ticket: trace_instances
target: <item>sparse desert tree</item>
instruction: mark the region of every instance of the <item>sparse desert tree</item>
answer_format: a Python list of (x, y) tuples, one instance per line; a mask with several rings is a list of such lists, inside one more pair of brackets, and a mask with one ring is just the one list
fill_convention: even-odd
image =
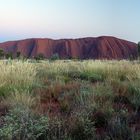
[(10, 52), (5, 55), (6, 59), (13, 59), (13, 56), (12, 52)]
[(140, 58), (140, 42), (138, 42), (138, 55)]
[(16, 54), (16, 57), (19, 58), (20, 58), (21, 52), (18, 51)]
[(0, 50), (0, 58), (3, 58), (4, 56), (4, 52), (1, 48)]
[(44, 54), (41, 53), (39, 54), (34, 58), (37, 60), (43, 60), (45, 58)]
[(56, 53), (52, 55), (50, 59), (51, 60), (59, 60), (60, 58), (58, 53)]

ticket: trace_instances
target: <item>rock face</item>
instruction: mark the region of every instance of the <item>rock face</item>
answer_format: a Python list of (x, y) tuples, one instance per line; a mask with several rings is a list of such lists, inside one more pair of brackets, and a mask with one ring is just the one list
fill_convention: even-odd
[(54, 54), (59, 54), (60, 58), (72, 58), (91, 59), (127, 59), (131, 57), (136, 58), (138, 54), (137, 49), (137, 44), (124, 40), (113, 37), (101, 36), (103, 37), (91, 38), (93, 37), (88, 38), (72, 39), (62, 39), (58, 40), (46, 39), (29, 39), (17, 41), (12, 41), (1, 43), (0, 44), (0, 48), (4, 50), (5, 54), (6, 53), (12, 52), (14, 56), (16, 56), (16, 52), (21, 52), (22, 55), (31, 58), (38, 56), (39, 54), (43, 54), (45, 58), (49, 58)]

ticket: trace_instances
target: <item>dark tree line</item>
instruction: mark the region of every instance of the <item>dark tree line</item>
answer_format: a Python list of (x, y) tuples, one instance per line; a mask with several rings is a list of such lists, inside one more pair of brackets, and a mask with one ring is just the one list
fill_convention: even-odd
[[(13, 59), (14, 57), (14, 56), (12, 52), (6, 53), (1, 49), (0, 50), (0, 59), (5, 59), (3, 58), (10, 59), (8, 58)], [(16, 54), (16, 58), (20, 58), (21, 54), (22, 53), (18, 52)]]

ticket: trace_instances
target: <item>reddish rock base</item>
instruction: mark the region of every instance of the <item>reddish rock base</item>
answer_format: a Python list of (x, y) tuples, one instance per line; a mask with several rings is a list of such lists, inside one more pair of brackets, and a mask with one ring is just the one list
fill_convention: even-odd
[(136, 58), (138, 53), (137, 50), (137, 44), (127, 41), (113, 37), (101, 36), (103, 37), (92, 38), (94, 37), (89, 38), (73, 39), (62, 39), (58, 40), (46, 39), (29, 39), (16, 41), (12, 41), (1, 43), (0, 44), (0, 48), (4, 50), (5, 53), (12, 52), (16, 57), (16, 52), (21, 52), (22, 55), (28, 57), (28, 58), (32, 58), (39, 55), (39, 54), (43, 54), (45, 58), (49, 58), (54, 54), (59, 54), (60, 58), (66, 59), (67, 58), (71, 58), (90, 59), (121, 59)]

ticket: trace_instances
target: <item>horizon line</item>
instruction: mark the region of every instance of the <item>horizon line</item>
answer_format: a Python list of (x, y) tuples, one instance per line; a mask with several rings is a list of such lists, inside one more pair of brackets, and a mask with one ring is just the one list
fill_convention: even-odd
[(97, 38), (106, 37), (115, 38), (127, 41), (138, 44), (134, 41), (130, 41), (126, 39), (120, 38), (115, 36), (107, 35), (102, 35), (100, 36), (91, 36), (87, 37), (89, 36), (81, 37), (75, 37), (71, 38), (73, 37), (69, 38), (71, 37), (63, 38), (53, 38), (49, 37), (51, 38), (45, 37), (35, 37), (31, 38), (33, 37), (25, 38), (21, 39), (23, 38), (20, 39), (14, 39), (16, 40), (12, 39), (14, 40), (9, 40), (0, 42), (0, 44), (8, 42), (19, 41), (21, 41), (33, 39), (43, 39), (54, 40), (58, 41), (56, 40), (75, 40), (80, 39), (93, 38)]

